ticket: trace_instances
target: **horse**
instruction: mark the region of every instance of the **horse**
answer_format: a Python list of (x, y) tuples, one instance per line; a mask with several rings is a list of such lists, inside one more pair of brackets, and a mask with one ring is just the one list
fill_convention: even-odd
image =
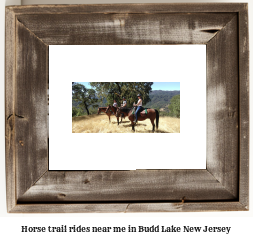
[(99, 107), (98, 109), (98, 113), (96, 114), (100, 114), (101, 112), (105, 112), (109, 118), (109, 124), (110, 122), (110, 117), (112, 113), (113, 112), (109, 111), (106, 112), (107, 107)]
[[(104, 112), (107, 113), (109, 111), (113, 112), (115, 116), (116, 116), (116, 115), (117, 107), (115, 107), (110, 105), (106, 108), (108, 109)], [(116, 117), (117, 118), (117, 122), (119, 126), (119, 117)], [(121, 123), (122, 121), (122, 113), (121, 115)], [(125, 120), (125, 115), (124, 118)]]
[[(150, 119), (151, 123), (153, 126), (152, 132), (153, 131), (154, 133), (155, 129), (155, 125), (154, 120), (156, 120), (156, 129), (158, 129), (159, 119), (159, 112), (155, 109), (145, 109), (147, 110), (147, 114), (146, 115), (145, 110), (143, 110), (139, 113), (138, 117), (138, 121), (143, 121), (147, 119)], [(117, 109), (116, 116), (116, 117), (120, 115), (122, 112), (125, 116), (126, 114), (131, 122), (133, 132), (134, 131), (135, 131), (134, 127), (135, 123), (134, 122), (135, 116), (133, 113), (134, 108), (128, 109), (130, 108), (124, 108), (120, 107)]]

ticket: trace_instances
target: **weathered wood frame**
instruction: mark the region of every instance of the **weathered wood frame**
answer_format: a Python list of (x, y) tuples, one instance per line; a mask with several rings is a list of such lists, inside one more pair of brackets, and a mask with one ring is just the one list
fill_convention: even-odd
[[(77, 212), (147, 212), (188, 211), (209, 211), (248, 210), (249, 196), (249, 79), (248, 4), (214, 4), (148, 4), (118, 5), (72, 5), (18, 6), (6, 7), (6, 169), (7, 191), (7, 210), (14, 213)], [(207, 48), (207, 165), (206, 170), (148, 170), (126, 171), (48, 171), (48, 129), (47, 122), (48, 54), (49, 44), (206, 44)], [(188, 155), (191, 160), (195, 155)]]

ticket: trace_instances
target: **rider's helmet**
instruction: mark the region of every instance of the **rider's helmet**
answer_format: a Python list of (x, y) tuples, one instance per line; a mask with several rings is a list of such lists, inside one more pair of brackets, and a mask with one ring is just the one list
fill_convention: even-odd
[(141, 94), (138, 94), (137, 97), (141, 97)]

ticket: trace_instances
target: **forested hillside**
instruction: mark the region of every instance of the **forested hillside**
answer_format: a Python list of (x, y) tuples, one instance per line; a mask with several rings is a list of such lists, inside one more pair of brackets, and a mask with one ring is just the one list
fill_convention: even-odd
[[(150, 101), (142, 106), (149, 108), (154, 108), (160, 110), (161, 117), (162, 116), (169, 115), (169, 110), (168, 106), (170, 105), (172, 97), (177, 96), (175, 95), (180, 95), (180, 91), (171, 91), (155, 90), (149, 93), (149, 95)], [(82, 115), (86, 115), (87, 113), (79, 107), (80, 102), (78, 102), (74, 100), (72, 100), (72, 114), (73, 116), (73, 111), (74, 109), (74, 115), (78, 115), (78, 116)], [(97, 103), (99, 107), (105, 107), (109, 104), (108, 103), (105, 97), (102, 102), (99, 99)], [(88, 106), (89, 110), (91, 114), (97, 113), (97, 107)], [(118, 105), (120, 105), (120, 102), (118, 98)], [(128, 107), (132, 107), (132, 105), (128, 104)], [(128, 98), (125, 99), (127, 100), (129, 104), (129, 102)], [(137, 96), (135, 102), (137, 102)]]
[[(180, 91), (169, 91), (155, 90), (150, 93), (150, 97), (151, 101), (146, 104), (145, 107), (147, 107), (162, 108), (168, 107), (168, 106), (170, 103), (171, 98), (176, 95), (180, 95)], [(103, 107), (107, 105), (107, 102), (105, 98), (102, 103), (100, 101), (99, 106)], [(72, 101), (72, 105), (73, 107), (77, 107), (79, 103), (73, 100)], [(137, 99), (136, 100), (137, 102)]]
[(180, 91), (169, 91), (155, 90), (150, 93), (150, 97), (151, 101), (145, 105), (145, 107), (156, 108), (158, 109), (163, 108), (168, 108), (169, 103), (170, 105), (170, 101), (174, 95), (180, 95)]

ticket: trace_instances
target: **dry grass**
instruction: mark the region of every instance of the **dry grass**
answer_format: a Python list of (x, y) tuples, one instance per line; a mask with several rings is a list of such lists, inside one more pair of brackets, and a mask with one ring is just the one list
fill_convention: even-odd
[[(72, 133), (132, 133), (132, 127), (130, 122), (127, 118), (120, 123), (118, 127), (117, 120), (115, 116), (111, 116), (111, 123), (110, 123), (107, 115), (103, 114), (101, 115), (97, 115), (83, 116), (72, 118)], [(180, 119), (176, 118), (166, 117), (159, 117), (159, 129), (154, 132), (158, 133), (180, 133)], [(135, 127), (135, 133), (152, 133), (152, 125), (149, 119), (147, 120), (138, 122)]]

